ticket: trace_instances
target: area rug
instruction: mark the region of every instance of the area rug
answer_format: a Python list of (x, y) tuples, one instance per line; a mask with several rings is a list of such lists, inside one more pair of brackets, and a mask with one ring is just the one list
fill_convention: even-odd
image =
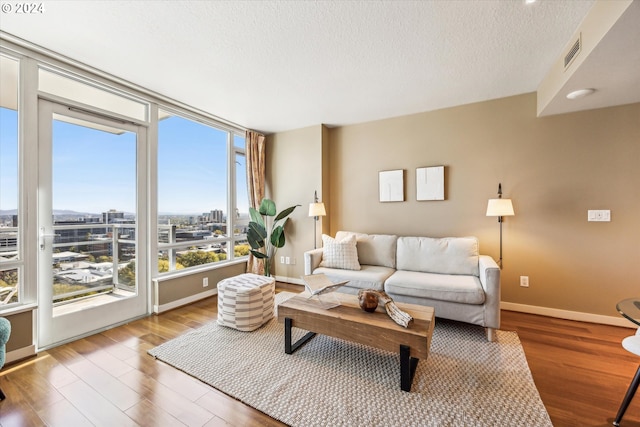
[[(151, 355), (290, 426), (521, 426), (553, 426), (533, 381), (519, 338), (515, 332), (498, 331), (495, 343), (487, 342), (481, 327), (437, 319), (428, 360), (419, 362), (410, 394), (400, 390), (399, 355), (325, 336), (318, 335), (292, 355), (284, 354), (284, 325), (274, 319), (254, 332), (242, 332), (211, 323), (165, 343), (149, 351)], [(294, 295), (283, 291), (276, 296), (276, 304)], [(294, 329), (296, 340), (306, 332)]]

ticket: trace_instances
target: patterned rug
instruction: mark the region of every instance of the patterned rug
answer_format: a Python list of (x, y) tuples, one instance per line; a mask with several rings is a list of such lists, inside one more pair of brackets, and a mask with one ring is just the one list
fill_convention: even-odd
[[(419, 362), (410, 394), (400, 390), (399, 355), (325, 336), (318, 335), (291, 356), (284, 353), (284, 326), (273, 319), (255, 332), (242, 332), (220, 326), (213, 322), (152, 349), (148, 353), (231, 396), (291, 426), (536, 426), (553, 426), (535, 386), (516, 332), (497, 331), (497, 342), (487, 342), (482, 327), (438, 319), (435, 327), (429, 358)], [(294, 294), (283, 292), (276, 295), (276, 305)], [(294, 329), (294, 341), (306, 332)]]

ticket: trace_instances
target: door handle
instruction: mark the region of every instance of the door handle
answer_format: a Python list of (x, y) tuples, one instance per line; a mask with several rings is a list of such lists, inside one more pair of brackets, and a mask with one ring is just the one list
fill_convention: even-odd
[(41, 226), (40, 231), (40, 249), (42, 252), (45, 248), (45, 239), (48, 238), (52, 238), (60, 236), (60, 234), (53, 234), (45, 233), (45, 228)]

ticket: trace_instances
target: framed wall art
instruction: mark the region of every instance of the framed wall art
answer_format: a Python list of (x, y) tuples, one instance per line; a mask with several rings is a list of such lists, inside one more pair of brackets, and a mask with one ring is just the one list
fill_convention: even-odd
[(399, 170), (381, 171), (379, 173), (379, 202), (395, 202), (404, 201), (404, 169)]
[(417, 192), (416, 197), (418, 201), (440, 200), (444, 200), (444, 166), (437, 166), (433, 167), (424, 167), (416, 169), (416, 190)]

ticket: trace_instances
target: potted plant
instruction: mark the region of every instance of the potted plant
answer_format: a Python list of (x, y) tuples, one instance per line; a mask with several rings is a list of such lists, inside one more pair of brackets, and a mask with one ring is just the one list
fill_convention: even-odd
[[(247, 234), (247, 239), (252, 249), (250, 252), (257, 258), (263, 260), (264, 266), (264, 276), (271, 276), (271, 264), (278, 248), (282, 248), (286, 242), (284, 228), (289, 216), (299, 205), (292, 206), (282, 211), (276, 215), (276, 205), (271, 199), (263, 198), (258, 211), (252, 207), (249, 208), (250, 218), (249, 228)], [(275, 217), (271, 222), (269, 228), (269, 218)]]

